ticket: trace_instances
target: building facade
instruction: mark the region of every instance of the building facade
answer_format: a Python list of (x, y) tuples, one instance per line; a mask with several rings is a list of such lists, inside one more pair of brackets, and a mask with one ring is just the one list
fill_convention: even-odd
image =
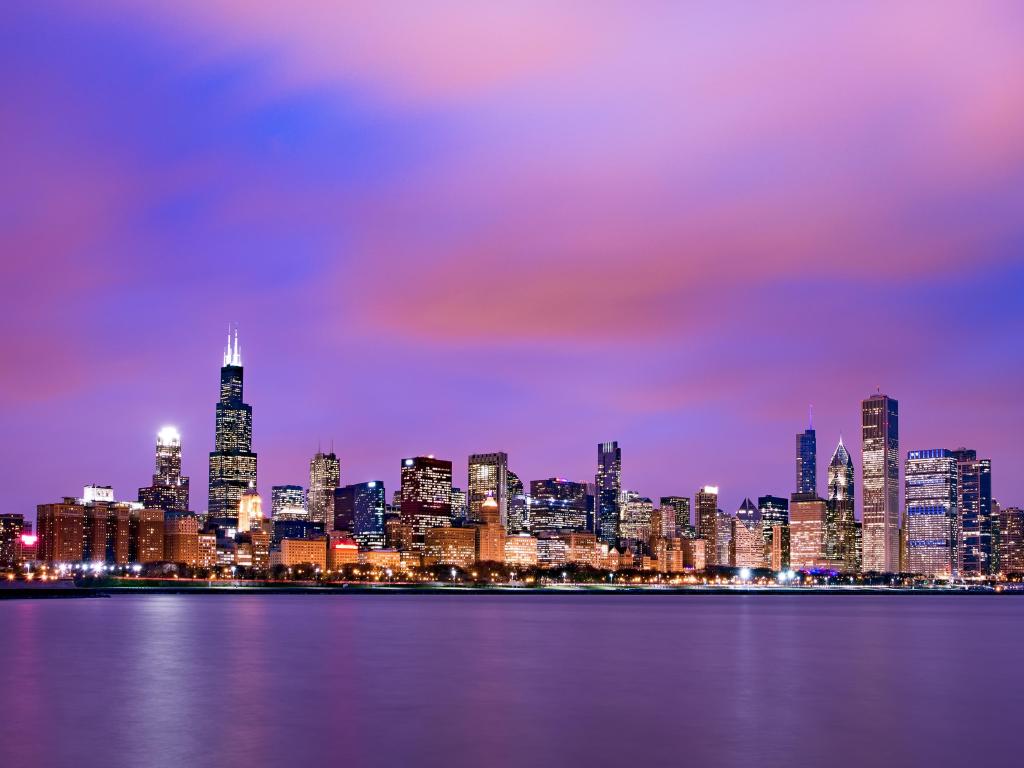
[(960, 559), (960, 541), (958, 501), (958, 458), (946, 448), (908, 452), (905, 470), (905, 489), (906, 511), (904, 523), (906, 534), (906, 571), (932, 577), (949, 577), (959, 573)]
[(951, 451), (958, 463), (958, 507), (959, 513), (961, 573), (966, 576), (978, 576), (993, 573), (997, 559), (996, 544), (999, 532), (997, 515), (993, 515), (991, 459), (978, 459), (976, 450), (961, 448)]
[(862, 518), (863, 571), (896, 572), (899, 568), (899, 432), (898, 401), (883, 394), (877, 394), (862, 401), (862, 455), (861, 478), (863, 509)]
[(475, 454), (468, 456), (468, 473), (467, 498), (469, 519), (473, 522), (482, 522), (481, 506), (488, 497), (493, 498), (497, 504), (499, 522), (504, 527), (507, 523), (508, 481), (508, 455), (502, 451), (493, 453)]
[(621, 484), (621, 450), (616, 441), (598, 443), (598, 457), (595, 481), (595, 533), (600, 541), (613, 545), (617, 542), (619, 532)]
[(252, 451), (252, 408), (243, 401), (244, 373), (236, 329), (233, 339), (230, 335), (220, 374), (220, 399), (216, 406), (215, 449), (209, 456), (209, 477), (208, 514), (214, 518), (237, 518), (240, 499), (245, 490), (257, 487), (257, 454)]
[(334, 453), (325, 453), (318, 451), (310, 461), (309, 486), (307, 497), (307, 512), (310, 520), (324, 525), (326, 531), (331, 529), (334, 524), (334, 497), (335, 491), (340, 485), (340, 461)]
[(186, 512), (189, 508), (189, 478), (182, 475), (181, 435), (174, 427), (164, 427), (157, 435), (155, 454), (155, 469), (150, 487), (139, 488), (138, 501), (146, 508), (161, 508), (168, 512)]
[(402, 459), (401, 464), (400, 506), (402, 522), (411, 527), (411, 547), (419, 552), (424, 548), (426, 532), (432, 528), (447, 527), (452, 524), (451, 496), (452, 480), (452, 462), (428, 456), (421, 456)]

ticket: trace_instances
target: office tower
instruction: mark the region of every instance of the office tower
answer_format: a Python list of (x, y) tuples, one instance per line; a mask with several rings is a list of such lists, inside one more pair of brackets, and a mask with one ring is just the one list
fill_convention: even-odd
[(691, 523), (690, 508), (690, 501), (689, 497), (669, 496), (660, 498), (659, 503), (663, 509), (671, 509), (674, 517), (676, 535), (686, 537), (691, 537), (695, 534)]
[(383, 481), (376, 480), (341, 487), (335, 491), (333, 528), (337, 531), (349, 532), (361, 549), (380, 549), (384, 547), (385, 541), (384, 521), (386, 501), (385, 487)]
[(904, 524), (906, 531), (906, 569), (910, 572), (933, 577), (956, 575), (959, 565), (958, 460), (952, 451), (941, 449), (908, 452), (905, 470), (905, 486), (906, 514)]
[(157, 435), (155, 458), (155, 469), (151, 486), (139, 489), (138, 500), (146, 508), (160, 508), (170, 512), (186, 512), (189, 506), (189, 478), (181, 474), (181, 438), (179, 432), (173, 427), (163, 427)]
[(229, 333), (228, 343), (220, 373), (220, 399), (216, 406), (215, 447), (209, 458), (209, 480), (208, 513), (211, 518), (236, 518), (242, 495), (247, 489), (257, 487), (257, 454), (252, 451), (252, 408), (243, 401), (243, 370), (237, 330), (232, 338)]
[(736, 517), (749, 526), (760, 526), (760, 510), (749, 498), (745, 498), (736, 512)]
[(828, 559), (844, 562), (843, 571), (853, 572), (857, 569), (856, 546), (856, 528), (854, 499), (855, 487), (855, 472), (852, 460), (841, 438), (828, 466), (828, 516), (826, 528), (826, 551)]
[(468, 474), (467, 499), (469, 510), (469, 519), (474, 522), (481, 522), (481, 507), (485, 499), (489, 497), (494, 499), (498, 507), (499, 521), (502, 526), (507, 525), (508, 465), (508, 455), (503, 452), (470, 455), (468, 459)]
[(506, 537), (504, 547), (504, 563), (511, 568), (530, 568), (538, 565), (538, 539), (528, 534), (515, 534)]
[(10, 568), (20, 564), (21, 558), (21, 538), (25, 530), (24, 516), (16, 513), (0, 514), (0, 568)]
[(790, 527), (788, 523), (784, 524), (772, 524), (769, 547), (766, 551), (769, 562), (769, 567), (773, 570), (778, 571), (790, 568)]
[(464, 521), (468, 520), (468, 502), (467, 493), (459, 488), (453, 486), (451, 495), (452, 513), (452, 517), (453, 521)]
[(326, 532), (332, 528), (334, 520), (334, 494), (340, 483), (340, 463), (335, 453), (325, 453), (318, 451), (310, 461), (310, 478), (307, 499), (307, 507), (309, 519), (313, 522), (323, 524)]
[(255, 488), (249, 488), (244, 491), (239, 502), (239, 508), (237, 516), (237, 532), (242, 533), (262, 528), (263, 519), (262, 506), (262, 498)]
[(502, 562), (504, 557), (505, 528), (501, 525), (499, 505), (494, 497), (489, 495), (481, 504), (479, 514), (481, 520), (473, 525), (476, 531), (475, 546), (475, 552), (476, 560), (480, 562)]
[(720, 509), (716, 510), (716, 524), (715, 557), (716, 565), (721, 566), (731, 566), (732, 539), (733, 525), (733, 517)]
[(524, 533), (530, 530), (529, 525), (529, 500), (526, 494), (522, 480), (513, 472), (509, 470), (507, 485), (507, 528), (509, 533), (513, 534)]
[(999, 511), (998, 516), (998, 559), (1000, 571), (1005, 574), (1019, 574), (1024, 573), (1024, 510), (1017, 507), (1010, 507)]
[(619, 539), (624, 544), (644, 551), (648, 551), (648, 543), (651, 537), (652, 529), (653, 501), (649, 498), (644, 497), (633, 491), (625, 490), (622, 496), (621, 507), (622, 511), (619, 526)]
[(746, 515), (742, 516), (738, 513), (736, 517), (731, 518), (732, 526), (730, 548), (730, 565), (737, 567), (761, 568), (767, 566), (762, 527), (760, 519)]
[(84, 507), (72, 499), (67, 499), (62, 503), (37, 505), (38, 560), (49, 563), (75, 563), (83, 561)]
[(862, 402), (862, 465), (861, 469), (863, 501), (862, 527), (863, 549), (863, 571), (894, 572), (899, 568), (899, 460), (898, 401), (883, 394), (875, 394)]
[(816, 434), (812, 423), (807, 429), (796, 435), (796, 493), (817, 493), (816, 446)]
[(308, 519), (305, 491), (301, 485), (274, 485), (271, 492), (271, 515), (274, 520), (303, 520)]
[(998, 523), (992, 508), (991, 459), (978, 459), (976, 450), (960, 448), (952, 452), (958, 463), (958, 508), (960, 519), (960, 553), (963, 575), (985, 575), (993, 572), (997, 553), (994, 544), (998, 534)]
[(790, 550), (790, 565), (796, 569), (809, 569), (833, 567), (826, 550), (827, 512), (827, 502), (812, 492), (793, 494), (790, 501), (789, 514)]
[(475, 527), (461, 528), (447, 527), (449, 528), (430, 528), (425, 532), (423, 547), (423, 563), (426, 567), (441, 565), (456, 567), (468, 570), (473, 567), (476, 560), (477, 542)]
[(450, 526), (452, 521), (451, 505), (452, 461), (437, 459), (432, 456), (404, 458), (401, 463), (401, 475), (400, 502), (402, 522), (412, 527), (412, 549), (423, 550), (426, 532), (433, 528)]
[[(785, 526), (788, 532), (789, 514), (789, 499), (770, 495), (758, 496), (758, 508), (760, 513), (765, 550), (769, 558), (773, 548), (773, 531), (776, 526)], [(785, 551), (780, 554), (788, 566), (789, 558), (788, 539), (787, 535), (785, 546)], [(781, 541), (777, 545), (782, 546)]]
[(718, 546), (718, 525), (717, 521), (718, 505), (718, 486), (704, 486), (695, 494), (695, 511), (699, 538), (705, 542), (706, 552), (705, 565), (709, 567), (727, 563), (720, 563), (717, 558)]
[(621, 451), (617, 442), (598, 443), (598, 458), (595, 482), (595, 525), (598, 540), (612, 545), (616, 543), (619, 533), (621, 482)]
[(546, 531), (554, 532), (569, 531), (585, 532), (587, 528), (587, 484), (559, 478), (530, 481), (529, 514), (530, 530), (535, 533)]

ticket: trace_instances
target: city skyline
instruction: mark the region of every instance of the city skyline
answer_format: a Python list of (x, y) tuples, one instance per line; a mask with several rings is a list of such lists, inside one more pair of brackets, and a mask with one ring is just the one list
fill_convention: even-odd
[[(859, 400), (879, 388), (901, 399), (903, 447), (975, 447), (996, 462), (995, 497), (1024, 499), (1024, 410), (1020, 404), (1024, 221), (1019, 211), (1024, 185), (1024, 81), (1019, 4), (878, 11), (858, 5), (814, 6), (794, 15), (750, 8), (688, 4), (646, 17), (622, 7), (569, 24), (566, 9), (441, 6), (385, 22), (378, 9), (323, 6), (307, 16), (278, 9), (239, 15), (229, 3), (55, 3), (53, 13), (17, 0), (6, 7), (3, 82), (8, 103), (10, 215), (0, 233), (7, 301), (0, 309), (0, 472), (13, 512), (90, 482), (109, 482), (122, 493), (149, 483), (153, 434), (167, 423), (180, 429), (193, 499), (204, 493), (212, 440), (210, 375), (227, 321), (238, 323), (244, 334), (261, 494), (275, 484), (304, 484), (314, 447), (359, 444), (342, 457), (346, 479), (396, 482), (395, 457), (434, 453), (457, 461), (477, 452), (503, 450), (522, 479), (593, 476), (593, 444), (616, 439), (624, 450), (623, 485), (655, 498), (716, 484), (726, 510), (762, 493), (787, 494), (795, 429), (813, 402), (819, 445), (856, 444)], [(347, 37), (369, 27), (374, 46)]]

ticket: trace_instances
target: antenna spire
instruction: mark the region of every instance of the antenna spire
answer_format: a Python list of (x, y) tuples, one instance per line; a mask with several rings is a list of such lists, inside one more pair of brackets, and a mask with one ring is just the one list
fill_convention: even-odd
[(813, 404), (809, 404), (809, 429), (813, 430)]

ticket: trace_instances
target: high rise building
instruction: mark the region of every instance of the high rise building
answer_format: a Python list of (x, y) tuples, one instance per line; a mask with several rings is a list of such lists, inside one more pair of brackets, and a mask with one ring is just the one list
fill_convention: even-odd
[(466, 492), (459, 488), (453, 486), (451, 495), (452, 513), (453, 521), (464, 521), (468, 520), (468, 501)]
[(11, 568), (21, 563), (21, 538), (25, 530), (24, 516), (16, 513), (0, 514), (0, 568)]
[(904, 524), (906, 531), (906, 569), (910, 572), (933, 577), (947, 577), (958, 573), (960, 559), (959, 555), (958, 460), (952, 451), (941, 449), (908, 452), (905, 470), (905, 485), (906, 513)]
[(401, 463), (401, 478), (400, 501), (402, 522), (412, 527), (412, 549), (423, 550), (426, 532), (433, 528), (450, 526), (452, 521), (451, 499), (452, 477), (452, 462), (428, 456), (404, 458)]
[(961, 572), (965, 575), (985, 575), (993, 572), (997, 553), (994, 543), (998, 537), (998, 521), (993, 513), (991, 465), (991, 459), (978, 459), (976, 450), (960, 448), (951, 452), (958, 461), (958, 508), (960, 519), (960, 555), (962, 563)]
[(308, 519), (305, 491), (301, 485), (274, 485), (271, 492), (271, 515), (274, 520), (301, 520)]
[(707, 567), (728, 564), (718, 561), (718, 492), (718, 486), (704, 486), (695, 494), (695, 511), (699, 538), (705, 542), (706, 553), (705, 562)]
[(686, 537), (692, 537), (695, 533), (691, 522), (690, 501), (689, 497), (669, 496), (659, 498), (659, 503), (662, 509), (671, 509), (674, 517), (676, 535)]
[(790, 548), (790, 563), (793, 568), (800, 569), (826, 568), (832, 566), (826, 550), (827, 506), (826, 501), (818, 497), (815, 492), (793, 494), (790, 501), (789, 514)]
[(587, 484), (559, 478), (530, 481), (529, 511), (530, 530), (535, 533), (546, 531), (554, 532), (571, 531), (585, 532), (587, 528)]
[(652, 517), (654, 508), (652, 500), (633, 491), (625, 490), (621, 502), (621, 517), (619, 525), (619, 538), (623, 543), (646, 552), (652, 531)]
[(738, 509), (735, 516), (749, 527), (760, 526), (760, 510), (749, 498), (745, 498)]
[(198, 519), (194, 514), (173, 512), (165, 514), (164, 527), (164, 550), (163, 559), (168, 562), (195, 566), (199, 564), (199, 526)]
[(138, 500), (145, 508), (161, 508), (168, 512), (186, 512), (189, 506), (189, 478), (181, 474), (181, 436), (175, 428), (167, 426), (161, 429), (157, 436), (155, 459), (155, 469), (151, 486), (139, 489)]
[(816, 446), (816, 433), (813, 424), (809, 424), (808, 428), (796, 435), (796, 493), (817, 493)]
[(384, 520), (386, 501), (385, 487), (383, 481), (376, 480), (341, 487), (335, 491), (334, 506), (334, 521), (333, 526), (335, 530), (349, 532), (361, 549), (382, 549), (385, 544)]
[(208, 513), (211, 518), (236, 518), (242, 495), (247, 489), (257, 487), (257, 454), (252, 451), (252, 408), (243, 401), (243, 370), (237, 330), (233, 337), (229, 334), (228, 343), (220, 373), (220, 399), (216, 406), (215, 447), (209, 458), (209, 480)]
[(616, 441), (598, 443), (598, 458), (595, 482), (595, 525), (598, 540), (609, 544), (616, 544), (619, 533), (621, 482), (621, 450)]
[[(789, 516), (789, 500), (785, 498), (771, 495), (758, 496), (758, 507), (761, 519), (762, 530), (766, 556), (770, 561), (773, 549), (778, 550), (778, 559), (788, 567), (789, 561), (789, 538), (788, 534)], [(785, 541), (773, 542), (774, 532), (777, 526), (785, 530)], [(773, 569), (778, 570), (773, 564)]]
[(83, 561), (83, 544), (85, 511), (81, 504), (74, 503), (75, 499), (67, 499), (62, 503), (37, 505), (38, 560), (50, 563), (75, 563)]
[(325, 526), (325, 531), (329, 531), (333, 525), (334, 517), (334, 494), (340, 483), (340, 463), (335, 453), (325, 453), (318, 451), (310, 461), (310, 478), (307, 499), (307, 507), (309, 519), (314, 522), (321, 523)]
[(497, 502), (500, 524), (504, 527), (507, 523), (508, 480), (508, 455), (502, 452), (469, 455), (468, 461), (468, 474), (467, 497), (469, 512), (469, 519), (474, 522), (482, 522), (481, 507), (485, 499), (491, 497)]
[(828, 466), (828, 483), (826, 535), (826, 551), (828, 559), (844, 562), (843, 571), (854, 572), (858, 569), (856, 550), (855, 489), (855, 472), (852, 460), (841, 438)]
[(760, 519), (755, 519), (747, 515), (742, 516), (738, 515), (731, 519), (732, 527), (730, 547), (730, 565), (737, 567), (763, 568), (768, 566)]
[(507, 528), (509, 533), (513, 534), (524, 533), (530, 530), (529, 525), (529, 499), (526, 494), (523, 482), (515, 473), (509, 470), (507, 486), (508, 497), (507, 510)]
[(262, 498), (255, 488), (250, 488), (243, 492), (239, 505), (237, 517), (237, 532), (242, 533), (257, 529), (261, 529), (263, 525)]
[(899, 458), (898, 401), (883, 394), (876, 394), (862, 401), (862, 465), (861, 469), (863, 502), (862, 527), (863, 567), (864, 571), (895, 572), (899, 569)]
[(999, 511), (998, 559), (1001, 572), (1007, 574), (1019, 574), (1024, 573), (1024, 510), (1016, 507), (1010, 507)]

